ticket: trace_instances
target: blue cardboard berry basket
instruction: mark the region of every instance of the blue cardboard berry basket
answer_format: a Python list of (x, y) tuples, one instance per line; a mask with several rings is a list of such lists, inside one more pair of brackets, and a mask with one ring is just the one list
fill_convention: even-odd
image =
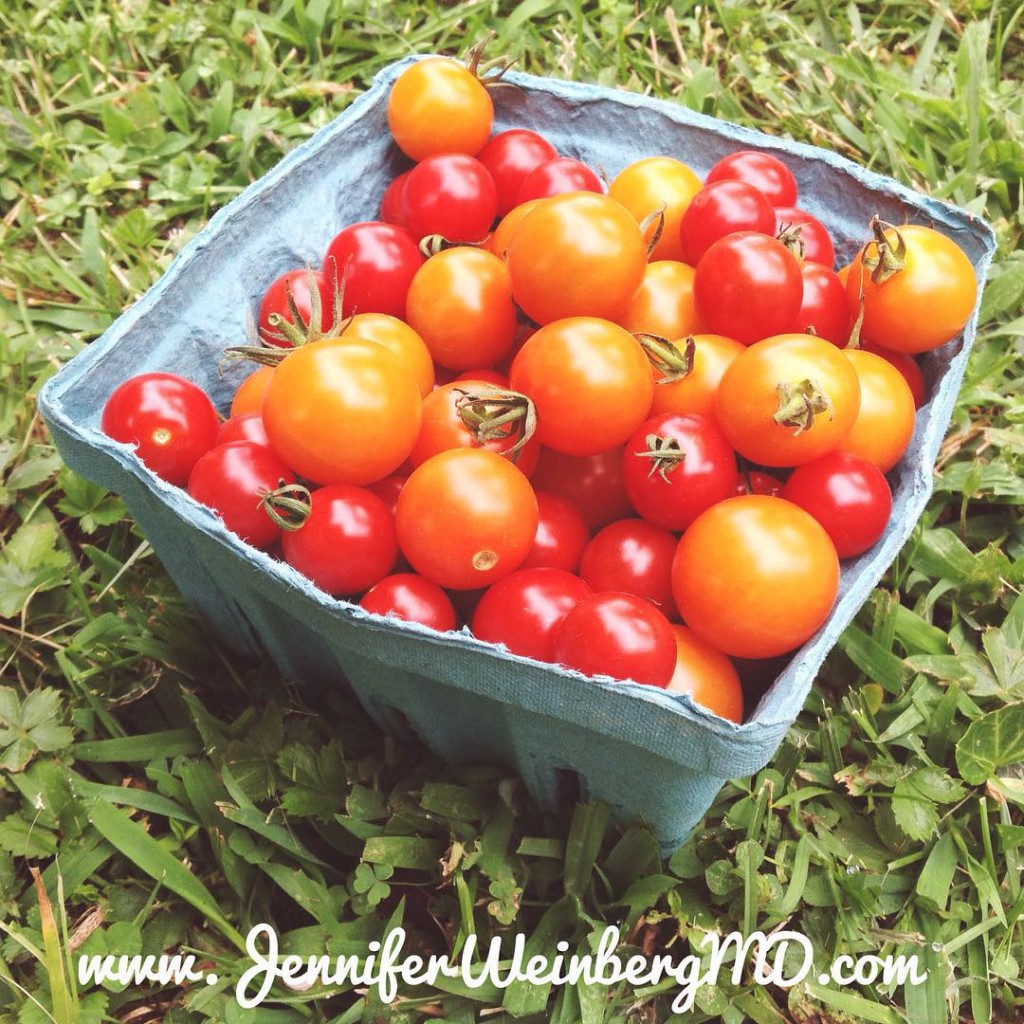
[[(635, 684), (596, 679), (516, 657), (463, 633), (444, 634), (374, 616), (318, 591), (290, 567), (246, 546), (226, 530), (217, 516), (149, 472), (128, 448), (99, 432), (100, 411), (115, 386), (136, 373), (159, 370), (181, 374), (204, 388), (223, 411), (246, 369), (224, 363), (223, 348), (249, 339), (260, 294), (277, 274), (308, 261), (317, 266), (332, 236), (347, 224), (376, 217), (384, 188), (404, 162), (387, 132), (386, 107), (390, 85), (417, 56), (389, 65), (348, 109), (212, 218), (154, 287), (45, 385), (38, 403), (62, 456), (71, 468), (120, 495), (184, 595), (196, 607), (222, 642), (241, 652), (267, 651), (286, 676), (347, 682), (375, 720), (393, 733), (415, 732), (440, 755), (457, 762), (503, 762), (516, 770), (541, 804), (556, 804), (564, 772), (576, 773), (582, 796), (607, 801), (620, 820), (645, 820), (668, 852), (688, 836), (727, 779), (752, 774), (769, 762), (799, 712), (824, 658), (910, 535), (930, 493), (933, 465), (952, 411), (977, 323), (977, 306), (964, 334), (923, 360), (931, 400), (919, 413), (911, 447), (892, 475), (895, 508), (887, 533), (870, 552), (844, 565), (837, 605), (824, 627), (794, 655), (740, 726), (724, 721), (685, 698)], [(983, 282), (996, 245), (989, 226), (959, 209), (918, 194), (828, 151), (781, 140), (633, 93), (510, 73), (514, 86), (495, 93), (496, 130), (522, 125), (543, 132), (559, 150), (613, 175), (636, 158), (667, 153), (702, 173), (734, 149), (760, 148), (782, 157), (797, 177), (801, 204), (831, 229), (842, 262), (855, 254), (873, 213), (892, 223), (926, 223), (956, 239)]]

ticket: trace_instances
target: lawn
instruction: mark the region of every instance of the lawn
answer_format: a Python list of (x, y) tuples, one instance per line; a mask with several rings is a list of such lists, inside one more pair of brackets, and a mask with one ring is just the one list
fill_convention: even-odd
[[(1024, 3), (956, 0), (859, 2), (741, 0), (645, 8), (611, 0), (438, 3), (275, 0), (260, 3), (17, 2), (0, 7), (0, 983), (0, 1022), (327, 1022), (507, 1019), (538, 1021), (918, 1022), (1023, 1020), (1024, 804), (1024, 247)], [(33, 406), (40, 385), (147, 289), (212, 213), (350, 103), (383, 65), (410, 52), (462, 52), (492, 29), (491, 53), (510, 53), (525, 70), (671, 98), (696, 110), (831, 149), (990, 220), (1000, 240), (966, 381), (937, 468), (934, 495), (915, 534), (822, 671), (806, 707), (768, 769), (726, 786), (691, 839), (664, 862), (646, 829), (611, 826), (603, 806), (586, 803), (544, 816), (507, 771), (445, 766), (420, 747), (384, 737), (349, 699), (285, 682), (269, 664), (240, 662), (212, 644), (115, 496), (63, 469)], [(525, 933), (528, 951), (591, 950), (607, 924), (619, 925), (626, 952), (696, 952), (705, 933), (794, 928), (813, 943), (816, 970), (791, 990), (727, 976), (699, 990), (692, 1013), (672, 1016), (675, 982), (647, 987), (468, 987), (454, 979), (405, 991), (389, 1006), (363, 985), (293, 992), (278, 985), (258, 1010), (242, 1011), (233, 998), (250, 926), (270, 922), (289, 952), (353, 955), (400, 924), (418, 951), (458, 953), (468, 938)], [(192, 951), (217, 984), (80, 986), (71, 954)], [(824, 985), (813, 979), (842, 954), (917, 955), (928, 976), (923, 984)]]

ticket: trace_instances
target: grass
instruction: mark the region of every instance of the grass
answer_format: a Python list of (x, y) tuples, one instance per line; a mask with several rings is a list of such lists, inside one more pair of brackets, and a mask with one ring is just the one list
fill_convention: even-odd
[[(761, 0), (641, 9), (614, 0), (436, 3), (276, 0), (258, 5), (49, 2), (0, 9), (0, 792), (0, 1022), (234, 1021), (240, 938), (254, 922), (271, 921), (294, 951), (359, 952), (399, 921), (422, 950), (458, 950), (468, 936), (522, 931), (547, 950), (560, 938), (583, 951), (606, 923), (619, 923), (630, 949), (692, 950), (705, 932), (795, 927), (812, 939), (819, 967), (841, 952), (917, 953), (930, 971), (924, 986), (757, 987), (746, 977), (701, 990), (691, 1021), (1013, 1021), (1024, 1017), (1021, 859), (1024, 854), (1024, 405), (1024, 90), (1024, 4), (977, 1), (867, 4)], [(1000, 240), (974, 354), (939, 466), (935, 494), (916, 534), (823, 670), (810, 701), (768, 769), (726, 786), (695, 835), (663, 865), (646, 830), (609, 827), (604, 807), (580, 804), (559, 818), (540, 814), (516, 779), (496, 768), (447, 768), (417, 746), (387, 740), (344, 697), (310, 694), (281, 680), (268, 665), (237, 663), (211, 645), (115, 497), (63, 469), (33, 408), (38, 386), (151, 284), (210, 214), (348, 104), (383, 64), (412, 51), (459, 51), (490, 28), (528, 71), (618, 85), (829, 148), (989, 218)], [(389, 1008), (367, 993), (278, 990), (250, 1019), (276, 1024), (428, 1019), (640, 1022), (670, 1018), (670, 990), (466, 989), (411, 989)], [(220, 972), (217, 986), (78, 986), (70, 952), (153, 952), (186, 948)]]

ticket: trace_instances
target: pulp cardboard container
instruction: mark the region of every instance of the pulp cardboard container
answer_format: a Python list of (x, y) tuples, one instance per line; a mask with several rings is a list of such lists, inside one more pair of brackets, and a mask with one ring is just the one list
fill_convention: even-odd
[[(445, 634), (376, 617), (316, 590), (299, 574), (227, 533), (218, 517), (148, 471), (126, 446), (110, 441), (99, 429), (101, 407), (115, 387), (134, 374), (157, 370), (182, 374), (204, 388), (223, 411), (246, 368), (224, 365), (223, 347), (247, 341), (262, 291), (279, 273), (309, 261), (317, 266), (333, 234), (349, 223), (376, 218), (383, 191), (403, 162), (387, 131), (386, 106), (390, 84), (416, 57), (386, 67), (353, 105), (212, 218), (153, 288), (43, 387), (39, 406), (63, 457), (74, 470), (120, 494), (179, 587), (222, 641), (241, 652), (266, 651), (287, 676), (348, 682), (375, 720), (393, 732), (412, 730), (443, 757), (460, 762), (501, 761), (516, 769), (539, 802), (554, 805), (564, 773), (576, 773), (582, 796), (607, 801), (620, 819), (648, 821), (666, 852), (682, 841), (702, 816), (725, 780), (755, 772), (770, 760), (802, 705), (826, 654), (908, 538), (929, 496), (934, 462), (952, 411), (976, 325), (977, 307), (963, 335), (923, 360), (931, 398), (919, 413), (911, 448), (892, 475), (895, 508), (887, 533), (870, 552), (844, 565), (837, 605), (821, 631), (798, 650), (741, 726), (722, 720), (683, 697), (635, 684), (588, 680), (575, 673), (518, 658), (463, 633)], [(889, 222), (929, 224), (957, 240), (983, 282), (995, 245), (985, 223), (823, 150), (774, 138), (700, 115), (673, 104), (603, 88), (515, 74), (507, 78), (520, 88), (496, 92), (496, 130), (522, 125), (544, 133), (562, 153), (614, 174), (638, 157), (665, 154), (679, 158), (703, 175), (718, 159), (739, 148), (760, 148), (780, 156), (797, 176), (801, 204), (831, 228), (841, 263), (853, 256), (874, 213)]]

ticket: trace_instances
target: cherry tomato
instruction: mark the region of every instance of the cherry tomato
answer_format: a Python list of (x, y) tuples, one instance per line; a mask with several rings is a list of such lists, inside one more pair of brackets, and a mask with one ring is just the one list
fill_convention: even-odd
[(407, 170), (399, 174), (387, 187), (381, 201), (379, 221), (405, 228), (403, 201), (405, 184), (411, 171)]
[(972, 265), (958, 245), (940, 232), (919, 225), (906, 225), (897, 229), (887, 229), (884, 233), (888, 248), (898, 255), (900, 237), (904, 245), (903, 267), (878, 284), (872, 279), (872, 271), (862, 264), (863, 257), (878, 258), (878, 241), (870, 242), (856, 257), (846, 280), (851, 311), (856, 315), (862, 291), (864, 299), (864, 314), (861, 330), (861, 341), (894, 351), (914, 354), (934, 349), (955, 337), (965, 326), (973, 310), (977, 296), (977, 279)]
[(476, 607), (472, 620), (471, 631), (478, 639), (497, 644), (503, 644), (514, 654), (547, 662), (554, 661), (554, 636), (566, 616), (576, 605), (592, 594), (591, 588), (579, 577), (558, 568), (541, 567), (521, 569), (501, 579), (485, 592)]
[(680, 223), (678, 231), (680, 240), (681, 259), (694, 266), (714, 242), (736, 231), (750, 231), (771, 235), (775, 234), (775, 214), (771, 203), (757, 188), (742, 181), (728, 179), (710, 183), (695, 195)]
[(343, 287), (342, 314), (380, 312), (404, 319), (406, 296), (413, 277), (424, 260), (412, 235), (405, 228), (379, 222), (363, 222), (344, 228), (330, 243), (325, 257), (324, 272), (330, 287)]
[(775, 206), (775, 235), (784, 241), (784, 236), (791, 237), (795, 240), (802, 259), (807, 262), (817, 263), (832, 269), (835, 259), (834, 243), (826, 227), (816, 218), (806, 211), (796, 207), (787, 207)]
[(226, 420), (220, 425), (216, 438), (215, 445), (221, 445), (237, 441), (247, 441), (269, 447), (269, 441), (260, 413), (248, 413), (236, 417), (234, 416)]
[(673, 673), (676, 659), (674, 635), (667, 619), (653, 604), (631, 594), (608, 592), (582, 599), (565, 617), (555, 636), (554, 658), (557, 662), (589, 676), (600, 675), (665, 688)]
[(308, 517), (298, 529), (283, 532), (282, 547), (285, 560), (322, 590), (336, 597), (355, 595), (376, 584), (391, 572), (398, 557), (398, 545), (393, 517), (383, 501), (365, 488), (342, 484), (323, 487), (312, 492)]
[(497, 213), (503, 217), (517, 205), (519, 192), (525, 178), (540, 165), (557, 158), (557, 151), (547, 140), (535, 132), (525, 129), (512, 129), (495, 134), (476, 156), (491, 175), (496, 187), (498, 196)]
[(921, 408), (928, 400), (926, 384), (922, 370), (913, 356), (905, 353), (893, 352), (869, 343), (860, 345), (863, 350), (878, 355), (893, 365), (901, 374), (907, 382), (913, 396), (916, 408)]
[(735, 667), (727, 656), (704, 641), (685, 625), (672, 624), (677, 650), (677, 660), (673, 675), (667, 687), (668, 692), (689, 695), (693, 701), (723, 718), (739, 723), (743, 721), (743, 692)]
[(263, 420), (273, 449), (302, 476), (321, 484), (346, 483), (365, 485), (393, 473), (408, 457), (420, 429), (421, 399), (417, 384), (407, 367), (391, 352), (372, 341), (347, 337), (314, 342), (292, 350), (277, 367), (263, 403)]
[(542, 200), (538, 199), (527, 201), (516, 206), (504, 216), (486, 243), (486, 249), (503, 260), (507, 259), (507, 253), (513, 237), (522, 221)]
[[(692, 200), (701, 188), (700, 179), (692, 169), (678, 160), (662, 156), (655, 156), (635, 161), (618, 174), (609, 187), (608, 194), (623, 204), (640, 224), (656, 211), (662, 210), (663, 220), (661, 236), (650, 254), (650, 260), (693, 262), (686, 259), (680, 239), (680, 223)], [(645, 232), (645, 243), (649, 245), (656, 229), (656, 222), (652, 222)]]
[(556, 196), (539, 204), (522, 221), (512, 239), (507, 258), (515, 300), (532, 320), (543, 325), (564, 317), (585, 315), (617, 320), (623, 315), (644, 277), (647, 261), (643, 240), (637, 224), (623, 206), (610, 197), (583, 192)]
[(366, 489), (382, 500), (392, 517), (396, 514), (398, 499), (407, 478), (407, 474), (396, 473), (367, 485)]
[(703, 329), (695, 307), (693, 291), (694, 269), (687, 264), (667, 260), (648, 263), (639, 289), (630, 301), (624, 314), (618, 321), (629, 333), (648, 333), (670, 340), (680, 339), (692, 334), (702, 333)]
[(592, 170), (580, 161), (566, 157), (557, 157), (538, 166), (523, 179), (515, 199), (517, 205), (536, 199), (547, 198), (563, 194), (579, 192), (591, 192), (601, 194), (605, 191), (602, 182)]
[(781, 160), (767, 153), (751, 150), (740, 150), (719, 160), (710, 170), (705, 180), (710, 183), (722, 180), (740, 180), (752, 185), (764, 194), (774, 206), (790, 207), (795, 206), (797, 199), (797, 184), (791, 171)]
[[(320, 310), (319, 328), (326, 329), (331, 325), (333, 306), (333, 292), (320, 270), (295, 269), (287, 272), (276, 278), (264, 294), (260, 304), (257, 320), (260, 338), (266, 345), (291, 349), (293, 342), (282, 333), (280, 327), (271, 324), (270, 317), (275, 314), (304, 332), (313, 319), (313, 300), (310, 285), (317, 291)], [(297, 322), (289, 305), (289, 294), (298, 316)]]
[(800, 265), (786, 247), (774, 237), (756, 232), (736, 232), (718, 240), (709, 247), (695, 269), (694, 292), (697, 312), (709, 333), (723, 334), (748, 345), (789, 329), (800, 309), (803, 288)]
[[(666, 413), (693, 413), (710, 418), (715, 417), (715, 401), (718, 386), (727, 368), (747, 347), (732, 339), (717, 335), (700, 333), (692, 336), (694, 344), (691, 370), (682, 377), (655, 371), (656, 381), (651, 413), (655, 415)], [(685, 340), (676, 346), (681, 355), (685, 352)]]
[(477, 366), (488, 366), (501, 359), (513, 347), (518, 327), (517, 315), (512, 299), (510, 277), (505, 264), (491, 252), (471, 247), (457, 247), (439, 252), (426, 261), (413, 279), (408, 296), (408, 321), (423, 339), (434, 360), (442, 366), (458, 371)]
[(415, 573), (400, 573), (386, 577), (369, 589), (359, 603), (364, 610), (380, 615), (389, 616), (405, 621), (415, 622), (442, 632), (455, 630), (458, 624), (457, 617), (453, 604), (442, 588)]
[(377, 343), (394, 354), (405, 366), (416, 382), (422, 396), (429, 394), (434, 388), (434, 366), (430, 352), (424, 341), (415, 330), (406, 323), (388, 314), (380, 313), (363, 313), (354, 316), (347, 320), (339, 337), (356, 338)]
[(656, 527), (640, 519), (632, 518), (616, 521), (603, 528), (587, 544), (580, 563), (579, 575), (598, 593), (610, 591), (632, 594), (652, 602), (670, 619), (679, 619), (672, 593), (671, 566), (677, 543), (676, 537), (667, 530)]
[(800, 267), (803, 284), (803, 295), (800, 309), (791, 326), (791, 331), (812, 333), (824, 338), (842, 349), (850, 339), (851, 324), (845, 288), (836, 274), (829, 268), (817, 263), (805, 261)]
[(851, 429), (859, 411), (861, 399), (858, 375), (846, 353), (823, 339), (812, 335), (784, 334), (758, 342), (733, 361), (723, 375), (716, 397), (716, 417), (727, 439), (740, 454), (758, 464), (771, 467), (794, 466), (816, 458), (840, 445)]
[(397, 144), (413, 160), (420, 161), (435, 154), (450, 153), (476, 154), (484, 145), (490, 135), (493, 119), (493, 105), (487, 90), (475, 75), (457, 61), (442, 56), (421, 60), (404, 71), (394, 82), (389, 96), (387, 112), (389, 126)]
[(401, 493), (396, 514), (396, 523), (401, 550), (415, 571), (443, 587), (455, 590), (473, 590), (493, 583), (518, 568), (532, 547), (538, 520), (537, 500), (527, 478), (511, 463), (495, 453), (483, 449), (459, 448), (437, 454), (413, 471)]
[(473, 369), (464, 371), (455, 377), (453, 381), (473, 381), (492, 384), (503, 390), (508, 390), (509, 384), (507, 375), (493, 369)]
[(538, 491), (549, 491), (569, 500), (581, 511), (589, 529), (595, 530), (613, 521), (633, 515), (622, 478), (622, 447), (592, 456), (579, 458), (570, 456), (542, 447), (538, 467), (531, 480)]
[(283, 485), (295, 482), (295, 476), (286, 464), (267, 447), (239, 440), (211, 449), (195, 463), (188, 480), (188, 493), (197, 501), (215, 511), (230, 531), (257, 548), (267, 549), (281, 537), (282, 530), (270, 517), (260, 501), (265, 495)]
[(859, 350), (843, 352), (854, 368), (859, 380), (861, 399), (858, 413), (851, 428), (839, 443), (839, 450), (862, 456), (886, 473), (900, 460), (911, 439), (915, 425), (915, 403), (910, 387), (898, 369), (880, 356)]
[(539, 443), (566, 454), (578, 456), (594, 455), (622, 445), (649, 413), (654, 387), (650, 365), (640, 345), (630, 334), (612, 323), (592, 317), (574, 317), (557, 321), (540, 329), (522, 346), (511, 367), (510, 383), (513, 390), (530, 396), (536, 405)]
[(198, 386), (177, 375), (162, 373), (145, 373), (128, 379), (117, 387), (104, 405), (101, 420), (101, 430), (116, 441), (135, 446), (135, 454), (155, 474), (173, 485), (184, 486), (196, 461), (216, 443), (220, 420), (211, 400)]
[(779, 496), (783, 493), (784, 483), (776, 477), (770, 474), (758, 471), (747, 471), (740, 474), (735, 493), (737, 495), (754, 494), (772, 496)]
[(426, 236), (439, 235), (451, 242), (476, 242), (482, 240), (489, 232), (497, 214), (497, 194), (493, 180), (484, 166), (473, 157), (455, 153), (443, 153), (425, 159), (411, 170), (403, 192), (403, 213), (405, 224), (415, 239), (421, 239)]
[(782, 496), (810, 513), (830, 537), (840, 558), (849, 558), (864, 553), (880, 539), (888, 523), (892, 506), (891, 491), (883, 473), (873, 464), (858, 456), (839, 451), (826, 454), (819, 459), (796, 468), (785, 484)]
[(536, 491), (539, 515), (537, 529), (533, 545), (521, 568), (550, 567), (572, 572), (577, 570), (584, 550), (590, 538), (590, 532), (580, 509), (570, 499), (550, 492)]
[(268, 387), (273, 377), (275, 368), (271, 366), (261, 366), (244, 379), (236, 391), (231, 403), (230, 414), (232, 418), (251, 413), (259, 413)]
[(647, 522), (664, 530), (683, 531), (705, 509), (733, 494), (737, 483), (737, 466), (733, 449), (714, 420), (695, 414), (668, 413), (647, 419), (627, 441), (623, 458), (623, 474), (627, 492), (634, 509)]
[(809, 639), (826, 621), (838, 592), (839, 564), (836, 550), (823, 528), (807, 512), (782, 498), (749, 495), (731, 498), (707, 509), (682, 536), (673, 563), (673, 591), (682, 618), (697, 635), (727, 655), (748, 658), (769, 658), (789, 652)]
[(471, 397), (483, 398), (497, 390), (494, 386), (481, 381), (456, 381), (436, 389), (423, 400), (421, 429), (409, 457), (411, 465), (415, 468), (440, 452), (456, 448), (485, 448), (511, 460), (529, 478), (536, 468), (540, 452), (540, 444), (535, 434), (513, 457), (509, 454), (521, 435), (513, 430), (504, 430), (504, 436), (480, 443), (474, 437), (460, 415), (460, 407)]

